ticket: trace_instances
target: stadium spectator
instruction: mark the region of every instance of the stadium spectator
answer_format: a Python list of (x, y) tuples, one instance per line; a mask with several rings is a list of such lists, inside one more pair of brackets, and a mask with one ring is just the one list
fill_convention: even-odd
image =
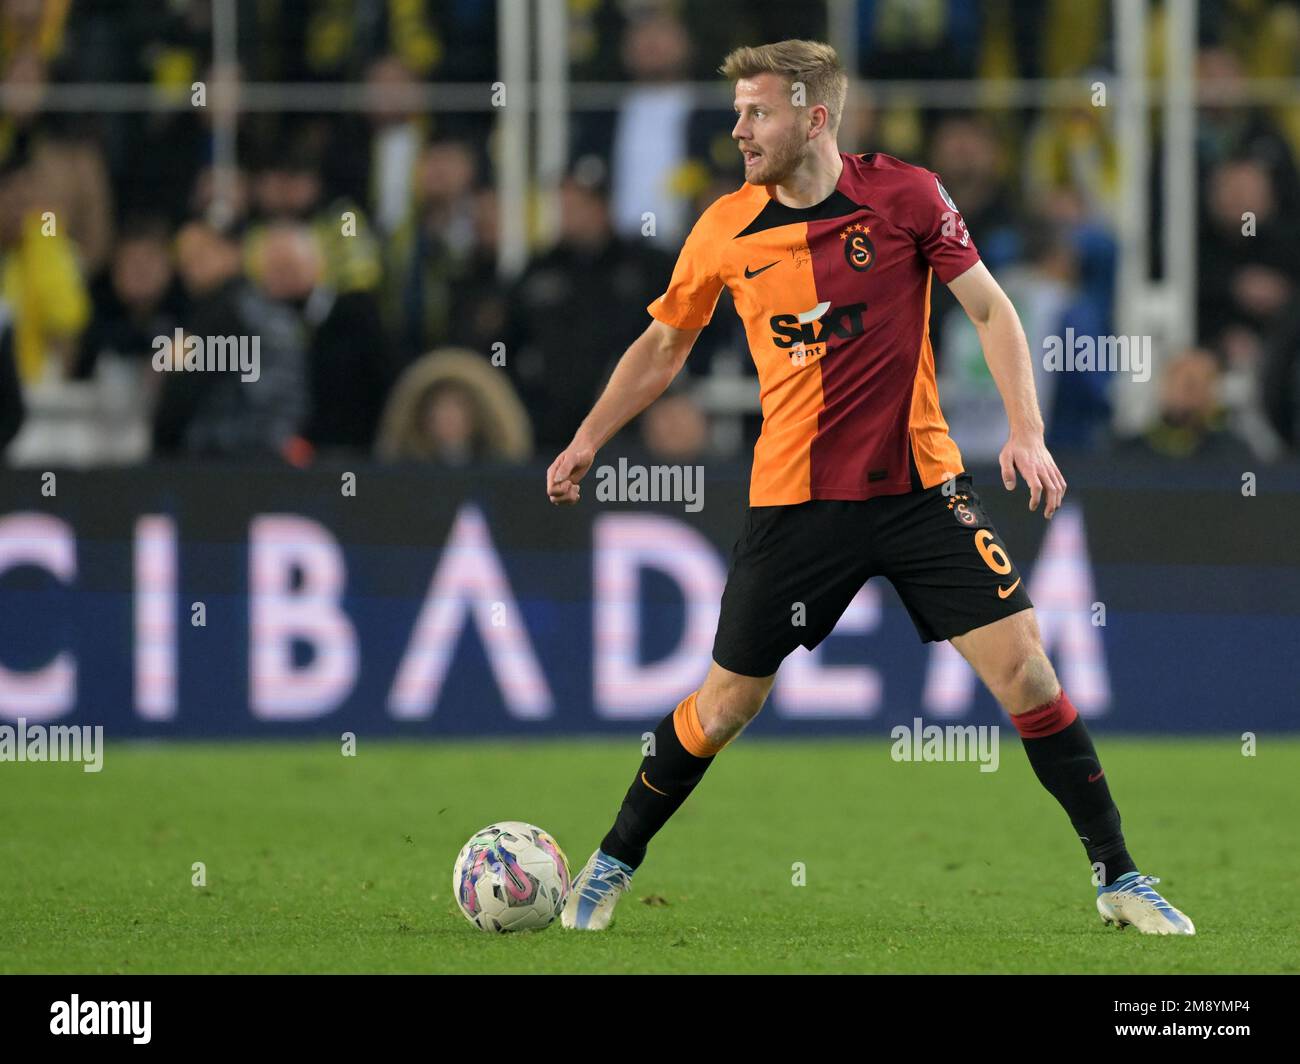
[(709, 426), (707, 417), (686, 391), (678, 389), (667, 393), (651, 405), (639, 418), (640, 441), (648, 457), (653, 461), (673, 463), (695, 462), (705, 457), (709, 450)]
[[(1027, 197), (1033, 202), (1046, 203), (1063, 191), (1081, 200), (1087, 215), (1114, 225), (1120, 220), (1120, 164), (1118, 148), (1106, 110), (1086, 104), (1042, 111), (1025, 143), (1024, 160), (1024, 185)], [(1103, 78), (1102, 72), (1097, 72), (1096, 80)]]
[(1185, 351), (1168, 360), (1161, 373), (1159, 414), (1143, 433), (1118, 442), (1117, 454), (1127, 458), (1194, 459), (1246, 462), (1254, 457), (1250, 448), (1226, 427), (1226, 413), (1219, 401), (1219, 362), (1213, 352), (1198, 348)]
[(283, 221), (272, 224), (259, 241), (256, 261), (259, 287), (268, 298), (291, 309), (298, 316), (306, 343), (308, 414), (301, 436), (317, 451), (370, 452), (387, 382), (386, 344), (375, 296), (366, 292), (339, 292), (327, 283), (325, 258), (314, 231), (298, 223)]
[(222, 169), (220, 176), (216, 166), (203, 166), (196, 174), (185, 208), (185, 218), (202, 218), (222, 230), (240, 229), (247, 224), (251, 203), (251, 184), (247, 172), (239, 168)]
[(120, 235), (112, 254), (108, 271), (94, 286), (92, 292), (94, 311), (90, 324), (81, 339), (74, 374), (78, 379), (93, 376), (96, 361), (104, 354), (141, 359), (152, 354), (155, 337), (171, 335), (178, 321), (179, 294), (176, 290), (168, 228), (163, 218), (145, 218), (130, 221)]
[[(247, 379), (235, 369), (173, 369), (166, 372), (154, 424), (154, 446), (158, 452), (235, 459), (290, 459), (298, 445), (298, 433), (306, 413), (305, 353), (301, 324), (293, 310), (264, 295), (242, 275), (239, 241), (204, 222), (193, 222), (182, 229), (177, 239), (178, 270), (192, 303), (184, 319), (185, 334), (199, 338), (208, 351), (218, 337), (257, 343), (256, 379)], [(172, 358), (179, 363), (184, 355), (172, 351)]]
[[(1015, 261), (1022, 251), (1018, 229), (1019, 215), (1006, 178), (1004, 149), (993, 129), (984, 118), (973, 114), (958, 113), (940, 119), (930, 135), (928, 167), (937, 173), (964, 220), (983, 261), (996, 273), (1005, 264)], [(934, 285), (931, 289), (933, 342), (937, 351), (943, 349), (943, 327), (948, 320), (959, 320), (951, 313), (960, 307), (946, 285)]]
[(1083, 295), (1092, 305), (1100, 317), (1100, 333), (1113, 333), (1115, 286), (1119, 252), (1113, 226), (1090, 207), (1090, 202), (1084, 191), (1071, 185), (1060, 187), (1046, 193), (1028, 222), (1028, 228), (1046, 223), (1048, 227), (1058, 227), (1072, 245), (1077, 269), (1076, 278)]
[(498, 199), (494, 189), (482, 188), (475, 193), (473, 201), (473, 242), (451, 284), (451, 306), (456, 309), (449, 322), (448, 341), (454, 345), (490, 352), (498, 342), (503, 342), (506, 332), (507, 312), (506, 293), (497, 276), (498, 232)]
[(246, 271), (256, 280), (258, 241), (265, 225), (282, 219), (310, 224), (324, 258), (325, 282), (340, 293), (377, 291), (382, 277), (381, 251), (364, 210), (355, 202), (344, 196), (327, 200), (318, 150), (310, 141), (311, 129), (300, 130), (298, 142), (286, 150), (267, 147), (264, 161), (251, 180), (252, 213), (255, 220), (246, 233)]
[[(469, 145), (457, 140), (437, 140), (422, 149), (416, 175), (416, 210), (392, 233), (386, 247), (387, 277), (384, 295), (385, 318), (403, 354), (408, 358), (449, 341), (454, 328), (454, 319), (466, 311), (453, 300), (453, 283), (471, 266), (481, 227), (476, 215), (474, 192), (477, 159)], [(495, 286), (495, 276), (488, 282)]]
[(1226, 350), (1232, 363), (1257, 365), (1262, 338), (1274, 327), (1295, 296), (1300, 269), (1296, 254), (1298, 230), (1281, 217), (1268, 167), (1254, 159), (1238, 159), (1218, 164), (1211, 173), (1208, 186), (1207, 214), (1200, 236), (1199, 334), (1203, 342)]
[(386, 238), (406, 221), (414, 203), (416, 183), (415, 174), (421, 150), (428, 136), (430, 123), (427, 117), (402, 100), (402, 94), (419, 88), (418, 80), (398, 55), (388, 55), (375, 62), (368, 72), (366, 82), (368, 106), (365, 116), (366, 126), (355, 128), (340, 160), (347, 170), (344, 187), (348, 194), (364, 203), (378, 231)]
[(240, 110), (243, 73), (238, 64), (201, 65), (205, 50), (191, 41), (186, 49), (159, 48), (169, 61), (156, 64), (154, 88), (180, 106), (147, 112), (128, 127), (126, 155), (118, 164), (124, 214), (164, 212), (174, 226), (200, 214), (219, 227), (228, 228), (243, 223), (248, 207), (247, 175), (236, 167), (229, 180), (215, 181), (215, 132), (218, 120), (230, 116), (236, 129), (236, 159), (247, 159), (270, 120), (264, 115)]
[[(1027, 230), (1024, 262), (1006, 266), (1000, 273), (1000, 284), (1015, 305), (1025, 331), (1047, 440), (1052, 448), (1082, 448), (1099, 445), (1111, 410), (1106, 397), (1112, 376), (1099, 370), (1049, 370), (1045, 356), (1049, 343), (1064, 344), (1104, 334), (1102, 310), (1079, 283), (1079, 257), (1066, 225), (1042, 220)], [(965, 459), (994, 462), (1006, 440), (1006, 424), (997, 387), (985, 361), (977, 333), (960, 306), (954, 309), (944, 327), (939, 382), (947, 421)]]
[[(124, 116), (114, 162), (119, 208), (126, 215), (161, 212), (174, 227), (191, 215), (191, 200), (200, 171), (210, 162), (211, 147), (210, 134), (198, 107), (186, 106), (173, 109), (160, 109)], [(192, 2), (150, 12), (152, 19), (140, 10), (124, 11), (119, 4), (112, 13), (120, 47), (136, 46), (133, 60), (139, 66), (130, 73), (173, 101), (192, 102), (195, 83), (202, 81), (211, 92), (212, 71), (204, 69), (211, 56), (210, 4)]]
[(34, 208), (37, 192), (33, 171), (23, 151), (12, 153), (0, 166), (0, 297), (13, 313), (15, 355), (21, 380), (30, 385), (44, 378), (62, 378), (75, 350), (76, 340), (90, 319), (90, 301), (77, 261), (75, 247), (53, 218), (44, 217)]
[(654, 214), (656, 240), (675, 243), (686, 229), (685, 199), (671, 187), (674, 174), (688, 158), (687, 127), (693, 106), (690, 92), (682, 85), (690, 52), (689, 35), (679, 19), (666, 11), (632, 21), (624, 35), (622, 55), (634, 83), (623, 97), (616, 119), (611, 148), (613, 228), (626, 238), (642, 235), (646, 211)]
[(1245, 80), (1238, 56), (1226, 46), (1202, 48), (1197, 58), (1197, 80), (1201, 88), (1212, 95), (1222, 95), (1225, 101), (1203, 104), (1197, 111), (1197, 151), (1203, 201), (1212, 194), (1209, 185), (1217, 169), (1227, 163), (1247, 159), (1253, 160), (1266, 171), (1272, 186), (1279, 196), (1279, 206), (1284, 214), (1293, 216), (1300, 208), (1300, 182), (1291, 145), (1269, 113), (1257, 107), (1233, 105), (1228, 102), (1245, 88)]
[(49, 80), (48, 66), (39, 48), (33, 47), (13, 55), (3, 74), (6, 90), (19, 93), (0, 121), (0, 157), (12, 153), (29, 156), (36, 196), (33, 206), (38, 212), (52, 211), (60, 228), (74, 242), (84, 277), (94, 278), (105, 264), (112, 241), (113, 198), (105, 156), (96, 139), (85, 131), (87, 124), (76, 116), (42, 111)]
[(460, 467), (479, 462), (525, 462), (532, 453), (532, 436), (527, 413), (504, 372), (475, 352), (454, 348), (445, 348), (423, 356), (406, 369), (394, 387), (383, 412), (376, 452), (378, 459), (389, 462), (428, 462), (450, 467)]
[[(707, 182), (710, 164), (734, 163), (738, 153), (729, 136), (731, 124), (727, 111), (714, 107), (697, 111), (687, 80), (692, 49), (689, 32), (677, 15), (662, 6), (648, 5), (634, 12), (623, 33), (620, 52), (632, 85), (622, 94), (617, 111), (589, 113), (577, 122), (573, 158), (596, 155), (609, 161), (613, 227), (623, 238), (649, 240), (666, 248), (678, 246), (693, 220), (689, 214), (691, 197)], [(646, 216), (653, 216), (653, 229), (647, 233)]]
[(622, 239), (612, 232), (603, 165), (597, 159), (583, 159), (562, 183), (561, 236), (556, 246), (531, 262), (510, 297), (511, 323), (507, 348), (518, 386), (534, 416), (538, 444), (546, 448), (563, 447), (588, 410), (612, 360), (645, 328), (647, 304), (663, 292), (671, 275), (673, 258), (641, 241)]
[(46, 122), (34, 142), (32, 164), (36, 183), (40, 191), (38, 209), (52, 211), (75, 246), (82, 274), (88, 281), (97, 278), (106, 267), (113, 242), (114, 218), (114, 199), (104, 154), (94, 139), (78, 134), (74, 125)]
[(1019, 253), (1017, 225), (1019, 215), (1008, 179), (1004, 148), (988, 120), (975, 114), (954, 114), (939, 120), (930, 137), (929, 165), (940, 177), (944, 186), (956, 203), (980, 251), (982, 260), (993, 270)]

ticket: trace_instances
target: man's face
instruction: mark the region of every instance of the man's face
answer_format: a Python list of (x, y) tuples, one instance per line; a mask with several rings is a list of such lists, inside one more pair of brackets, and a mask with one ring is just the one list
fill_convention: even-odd
[(163, 297), (172, 278), (172, 267), (166, 243), (159, 239), (149, 238), (125, 239), (114, 252), (111, 275), (113, 287), (123, 303), (129, 306), (151, 306)]
[(1191, 427), (1207, 423), (1215, 409), (1218, 369), (1213, 356), (1203, 351), (1193, 351), (1172, 359), (1166, 370), (1162, 386), (1162, 413), (1166, 422), (1173, 425)]
[(267, 233), (260, 248), (261, 264), (261, 288), (271, 299), (290, 302), (305, 299), (319, 282), (323, 269), (323, 263), (317, 245), (309, 230), (301, 227), (283, 227)]
[(734, 107), (739, 117), (732, 133), (743, 154), (746, 182), (757, 185), (782, 184), (793, 174), (808, 152), (808, 108), (794, 108), (790, 91), (778, 75), (765, 73), (751, 78), (742, 78), (736, 82)]
[(1272, 218), (1275, 208), (1272, 180), (1267, 170), (1258, 163), (1250, 160), (1223, 163), (1210, 174), (1209, 203), (1211, 214), (1224, 230), (1240, 230), (1242, 215), (1249, 210), (1260, 221)]
[(178, 270), (187, 289), (193, 295), (203, 296), (241, 271), (241, 254), (239, 244), (218, 233), (202, 222), (191, 222), (182, 228), (176, 239), (176, 255)]
[[(972, 122), (962, 119), (950, 119), (940, 124), (935, 132), (931, 150), (931, 166), (943, 175), (945, 186), (954, 189), (996, 182), (998, 169), (998, 144), (984, 129)], [(972, 193), (968, 192), (962, 200), (963, 207)]]
[(561, 183), (561, 236), (565, 243), (586, 246), (601, 246), (609, 236), (609, 218), (606, 201), (600, 196), (570, 178)]

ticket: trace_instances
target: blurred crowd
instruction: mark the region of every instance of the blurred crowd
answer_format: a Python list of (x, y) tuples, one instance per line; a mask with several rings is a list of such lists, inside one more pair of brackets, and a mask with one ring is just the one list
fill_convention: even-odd
[[(567, 442), (621, 352), (649, 322), (644, 307), (666, 287), (680, 241), (703, 208), (742, 181), (729, 107), (702, 106), (683, 83), (706, 80), (731, 46), (794, 36), (827, 37), (825, 5), (730, 1), (568, 0), (572, 79), (624, 83), (613, 110), (575, 110), (556, 226), (539, 226), (520, 274), (501, 277), (495, 169), (500, 150), (491, 107), (458, 114), (407, 108), (383, 91), (458, 82), (489, 86), (498, 77), (496, 3), (464, 0), (236, 0), (238, 66), (214, 67), (211, 0), (0, 0), (0, 81), (20, 92), (0, 116), (0, 443), (11, 462), (129, 463), (169, 455), (311, 463), (343, 455), (450, 465), (549, 457)], [(1157, 414), (1143, 431), (1119, 437), (1112, 426), (1113, 375), (1043, 370), (1045, 337), (1114, 335), (1120, 209), (1113, 107), (939, 109), (877, 102), (872, 78), (1108, 78), (1114, 65), (1109, 1), (858, 0), (859, 66), (838, 139), (846, 152), (884, 151), (940, 172), (985, 260), (1016, 303), (1027, 331), (1051, 446), (1138, 456), (1268, 458), (1300, 448), (1299, 108), (1218, 104), (1198, 109), (1199, 279), (1195, 348), (1160, 357)], [(667, 461), (746, 454), (760, 423), (744, 336), (725, 294), (680, 380), (629, 430), (628, 446)], [(1300, 77), (1300, 11), (1294, 3), (1222, 0), (1201, 4), (1197, 77), (1230, 95), (1249, 79)], [(972, 461), (997, 455), (1005, 421), (974, 331), (946, 289), (935, 288), (932, 325), (940, 393), (956, 439)], [(188, 105), (195, 82), (364, 84), (364, 106), (337, 114), (251, 109), (238, 114), (235, 173), (214, 169), (214, 107)], [(54, 88), (104, 82), (149, 85), (183, 103), (136, 112), (45, 106)], [(233, 373), (179, 371), (189, 337), (258, 337), (258, 380)], [(1158, 210), (1151, 219), (1152, 248), (1160, 249)]]

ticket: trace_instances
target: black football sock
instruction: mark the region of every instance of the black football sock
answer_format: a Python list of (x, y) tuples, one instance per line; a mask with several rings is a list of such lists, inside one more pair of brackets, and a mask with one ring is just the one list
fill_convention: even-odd
[(1120, 814), (1111, 797), (1101, 764), (1084, 722), (1062, 690), (1054, 701), (1027, 713), (1012, 716), (1033, 769), (1042, 784), (1064, 808), (1093, 865), (1097, 866), (1101, 885), (1108, 886), (1125, 873), (1137, 870), (1126, 848), (1121, 829)]
[(661, 721), (654, 731), (654, 742), (650, 754), (643, 759), (633, 782), (624, 799), (614, 824), (600, 844), (601, 851), (635, 869), (644, 859), (649, 842), (683, 803), (703, 777), (719, 747), (709, 743), (700, 725), (695, 703), (696, 694), (692, 694)]

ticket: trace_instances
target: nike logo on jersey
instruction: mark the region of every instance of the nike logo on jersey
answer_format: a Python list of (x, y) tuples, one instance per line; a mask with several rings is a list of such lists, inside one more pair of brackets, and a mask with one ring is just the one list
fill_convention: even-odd
[(1088, 783), (1094, 783), (1101, 779), (1104, 774), (1104, 768), (1096, 773), (1088, 775)]
[(756, 276), (776, 265), (781, 260), (774, 260), (773, 262), (756, 270), (751, 271), (747, 266), (744, 272), (745, 279), (751, 279)]
[(1016, 580), (1010, 587), (1004, 589), (1000, 585), (998, 588), (998, 594), (1001, 599), (1005, 599), (1012, 594), (1021, 581), (1021, 577)]
[(656, 793), (662, 795), (667, 796), (667, 792), (664, 792), (656, 788), (652, 785), (649, 782), (644, 771), (641, 774), (641, 781), (650, 789)]

